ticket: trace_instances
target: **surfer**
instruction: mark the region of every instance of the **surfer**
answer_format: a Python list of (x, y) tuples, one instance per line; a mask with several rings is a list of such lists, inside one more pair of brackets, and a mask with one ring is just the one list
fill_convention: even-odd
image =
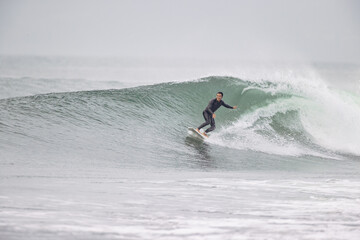
[(200, 132), (200, 129), (210, 124), (211, 126), (202, 134), (206, 136), (207, 136), (207, 134), (215, 129), (215, 118), (216, 116), (214, 112), (221, 106), (223, 106), (227, 108), (235, 109), (238, 107), (236, 106), (233, 107), (227, 104), (223, 101), (222, 102), (223, 94), (222, 92), (218, 92), (216, 95), (216, 98), (215, 98), (211, 100), (210, 101), (208, 105), (203, 112), (203, 116), (205, 120), (205, 122), (199, 126), (196, 130), (196, 131)]

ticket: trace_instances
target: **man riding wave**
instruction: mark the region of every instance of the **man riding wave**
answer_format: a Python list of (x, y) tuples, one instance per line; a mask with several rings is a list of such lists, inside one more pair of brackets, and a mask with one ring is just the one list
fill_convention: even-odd
[(203, 112), (203, 116), (205, 120), (205, 122), (199, 126), (196, 130), (197, 131), (200, 133), (200, 129), (210, 124), (211, 125), (203, 134), (203, 135), (208, 136), (207, 134), (215, 129), (215, 116), (216, 118), (215, 111), (221, 106), (223, 106), (227, 108), (236, 109), (237, 107), (238, 106), (233, 106), (233, 107), (227, 104), (223, 101), (222, 102), (223, 94), (222, 92), (218, 92), (216, 95), (216, 98), (215, 98), (211, 100), (210, 101), (208, 105)]

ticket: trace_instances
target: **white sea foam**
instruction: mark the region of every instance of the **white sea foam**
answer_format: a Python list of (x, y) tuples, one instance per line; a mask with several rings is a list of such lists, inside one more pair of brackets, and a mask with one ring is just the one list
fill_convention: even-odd
[[(249, 149), (273, 154), (299, 156), (300, 155), (311, 155), (323, 157), (334, 157), (334, 154), (328, 152), (336, 152), (348, 154), (360, 155), (360, 97), (345, 91), (336, 90), (329, 88), (323, 80), (312, 73), (307, 77), (301, 76), (296, 78), (291, 74), (278, 80), (266, 81), (262, 80), (258, 81), (243, 90), (242, 94), (255, 89), (263, 91), (272, 95), (283, 93), (293, 97), (287, 98), (281, 98), (274, 101), (268, 105), (243, 114), (238, 120), (231, 125), (222, 129), (213, 135), (209, 141), (220, 145), (241, 149)], [(297, 111), (300, 118), (298, 124), (303, 128), (304, 134), (310, 137), (314, 144), (329, 151), (326, 153), (312, 149), (295, 139), (290, 141), (277, 133), (271, 125), (272, 121), (272, 117), (279, 113), (284, 114), (289, 111)], [(264, 131), (268, 133), (271, 132), (271, 136), (264, 134)], [(289, 121), (287, 125), (293, 125)], [(342, 158), (338, 156), (335, 158)]]
[[(238, 173), (213, 173), (209, 174), (201, 173), (184, 174), (180, 173), (157, 174), (145, 176), (127, 177), (126, 173), (120, 178), (113, 175), (113, 183), (99, 177), (95, 183), (85, 179), (64, 179), (61, 184), (55, 179), (17, 179), (11, 187), (1, 184), (5, 194), (9, 196), (9, 200), (1, 199), (0, 226), (3, 235), (12, 238), (16, 236), (25, 236), (29, 239), (49, 238), (54, 239), (70, 238), (75, 239), (118, 239), (225, 239), (257, 239), (274, 238), (297, 239), (308, 238), (327, 239), (333, 236), (342, 239), (356, 239), (359, 235), (359, 211), (357, 207), (359, 200), (359, 181), (355, 179), (351, 180), (312, 178), (293, 179), (284, 178), (266, 178), (270, 176), (240, 178)], [(23, 189), (25, 182), (47, 188)], [(64, 183), (68, 188), (60, 188)], [(142, 199), (141, 203), (136, 199)]]

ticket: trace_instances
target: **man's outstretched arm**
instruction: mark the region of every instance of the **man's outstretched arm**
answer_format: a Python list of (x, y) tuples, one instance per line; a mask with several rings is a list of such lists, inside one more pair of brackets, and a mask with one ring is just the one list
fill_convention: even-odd
[(231, 106), (227, 104), (223, 101), (222, 100), (222, 105), (227, 108), (235, 109), (238, 107), (236, 106)]

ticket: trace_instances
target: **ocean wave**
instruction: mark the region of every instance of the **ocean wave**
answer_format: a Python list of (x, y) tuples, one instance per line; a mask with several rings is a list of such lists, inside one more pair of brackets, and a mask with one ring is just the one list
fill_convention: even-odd
[[(186, 137), (186, 126), (198, 126), (203, 121), (201, 112), (217, 91), (224, 91), (224, 101), (231, 105), (238, 105), (238, 110), (218, 109), (216, 121), (218, 127), (209, 140), (210, 143), (237, 149), (263, 152), (271, 154), (296, 156), (305, 155), (329, 158), (344, 158), (344, 156), (360, 156), (360, 125), (360, 109), (358, 96), (343, 91), (341, 92), (328, 88), (322, 84), (313, 84), (309, 85), (289, 82), (251, 82), (232, 77), (218, 77), (214, 76), (194, 81), (175, 83), (165, 83), (120, 89), (54, 93), (4, 99), (0, 100), (1, 119), (0, 123), (2, 135), (8, 141), (2, 141), (1, 146), (25, 146), (29, 143), (26, 139), (46, 145), (50, 148), (61, 146), (67, 149), (99, 147), (104, 146), (115, 151), (128, 152), (133, 149), (135, 155), (139, 149), (170, 148), (168, 141), (178, 141), (179, 137)], [(126, 146), (123, 150), (119, 150), (118, 145)]]

